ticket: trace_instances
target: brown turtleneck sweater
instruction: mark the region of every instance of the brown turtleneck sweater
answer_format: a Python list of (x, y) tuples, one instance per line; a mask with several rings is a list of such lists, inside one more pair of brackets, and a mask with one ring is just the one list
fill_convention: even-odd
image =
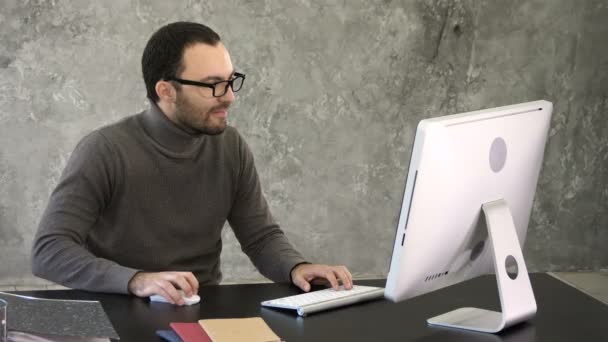
[(32, 248), (32, 268), (35, 275), (72, 288), (103, 292), (128, 293), (128, 282), (137, 271), (192, 271), (202, 285), (219, 283), (221, 279), (220, 254), (222, 247), (221, 230), (227, 219), (243, 249), (263, 275), (276, 282), (290, 281), (290, 270), (297, 264), (305, 261), (289, 242), (272, 217), (262, 192), (252, 153), (239, 133), (230, 125), (222, 134), (214, 136), (188, 134), (170, 121), (155, 104), (150, 109), (95, 131), (83, 138), (74, 150), (42, 217)]

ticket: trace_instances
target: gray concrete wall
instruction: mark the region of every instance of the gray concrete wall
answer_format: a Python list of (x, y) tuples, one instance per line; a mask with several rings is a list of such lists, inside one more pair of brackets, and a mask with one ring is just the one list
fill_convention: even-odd
[[(608, 43), (608, 1), (361, 1), (279, 1), (163, 1), (36, 1), (0, 0), (0, 284), (45, 284), (30, 274), (29, 249), (41, 214), (75, 143), (89, 131), (143, 109), (147, 105), (139, 63), (143, 47), (151, 33), (166, 22), (190, 19), (208, 24), (221, 34), (238, 69), (247, 74), (247, 83), (231, 113), (230, 122), (242, 132), (254, 150), (266, 195), (275, 215), (297, 247), (314, 261), (347, 264), (358, 278), (386, 276), (415, 126), (421, 118), (540, 99), (554, 101), (555, 110), (545, 160), (532, 216), (525, 253), (530, 270), (595, 270), (608, 267)], [(243, 254), (229, 229), (225, 230), (223, 265), (226, 281), (262, 280)]]

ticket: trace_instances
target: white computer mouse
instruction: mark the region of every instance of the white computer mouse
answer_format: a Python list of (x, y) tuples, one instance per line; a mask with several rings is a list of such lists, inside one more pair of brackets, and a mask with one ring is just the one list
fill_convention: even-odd
[[(200, 302), (200, 296), (196, 295), (196, 294), (189, 297), (185, 296), (184, 292), (180, 290), (178, 290), (178, 291), (182, 297), (185, 303), (185, 305), (192, 305), (196, 304)], [(160, 295), (154, 295), (149, 297), (150, 301), (154, 302), (158, 302), (169, 303), (169, 301), (164, 297)]]

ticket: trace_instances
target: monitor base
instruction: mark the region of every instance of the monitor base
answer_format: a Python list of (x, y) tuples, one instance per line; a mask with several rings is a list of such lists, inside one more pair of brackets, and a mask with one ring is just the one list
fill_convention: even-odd
[(475, 308), (461, 308), (426, 320), (430, 325), (478, 331), (478, 332), (497, 333), (510, 326), (531, 319), (535, 315), (537, 308), (525, 263), (510, 210), (506, 202), (503, 199), (483, 204), (482, 209), (485, 215), (490, 241), (493, 252), (494, 265), (499, 293), (502, 312), (493, 311)]

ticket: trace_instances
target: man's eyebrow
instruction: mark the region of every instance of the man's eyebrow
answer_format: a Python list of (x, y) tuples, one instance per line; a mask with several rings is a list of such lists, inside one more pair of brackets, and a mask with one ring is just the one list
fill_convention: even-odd
[[(223, 81), (227, 80), (227, 79), (221, 76), (213, 75), (212, 76), (208, 76), (200, 80), (201, 81), (203, 82), (208, 81)], [(232, 71), (229, 76), (228, 79), (232, 78), (236, 71)]]

